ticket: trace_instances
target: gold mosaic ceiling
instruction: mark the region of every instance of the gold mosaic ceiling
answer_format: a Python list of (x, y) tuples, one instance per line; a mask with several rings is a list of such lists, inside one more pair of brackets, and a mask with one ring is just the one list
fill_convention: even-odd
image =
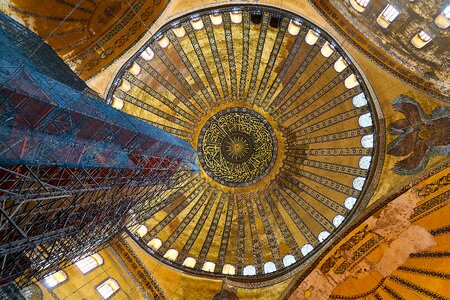
[(149, 122), (191, 143), (199, 153), (200, 172), (190, 175), (181, 187), (167, 192), (154, 202), (153, 212), (144, 223), (148, 230), (138, 231), (143, 247), (160, 260), (185, 271), (214, 276), (225, 275), (237, 278), (262, 278), (288, 271), (306, 261), (327, 242), (351, 219), (364, 208), (376, 185), (372, 180), (377, 160), (377, 117), (374, 112), (374, 103), (361, 74), (350, 58), (325, 31), (296, 15), (262, 6), (233, 6), (190, 14), (166, 24), (119, 72), (109, 93), (109, 102), (115, 107)]

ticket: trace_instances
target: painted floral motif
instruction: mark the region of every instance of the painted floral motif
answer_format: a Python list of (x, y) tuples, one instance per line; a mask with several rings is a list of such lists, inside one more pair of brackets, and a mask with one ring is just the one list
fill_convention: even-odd
[(396, 156), (408, 156), (397, 162), (394, 168), (395, 172), (402, 175), (408, 175), (416, 173), (424, 169), (432, 155), (443, 155), (450, 154), (450, 107), (441, 107), (437, 108), (429, 115), (425, 114), (417, 101), (410, 97), (402, 95), (393, 100), (393, 106), (395, 110), (403, 114), (405, 118), (396, 121), (389, 125), (389, 133), (398, 136), (388, 146), (388, 154)]

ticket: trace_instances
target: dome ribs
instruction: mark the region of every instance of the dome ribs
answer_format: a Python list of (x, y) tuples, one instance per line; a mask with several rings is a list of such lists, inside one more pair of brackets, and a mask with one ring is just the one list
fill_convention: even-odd
[[(163, 244), (159, 250), (162, 254), (166, 252), (178, 238), (184, 230), (189, 224), (201, 208), (209, 198), (209, 196), (211, 193), (211, 189), (207, 188), (199, 191), (200, 196), (195, 196), (196, 200), (195, 201), (195, 205), (191, 208), (186, 216), (182, 220), (175, 229), (165, 241), (163, 241)], [(208, 195), (205, 198), (205, 194)], [(186, 246), (189, 247), (191, 246)]]
[(302, 257), (300, 250), (293, 236), (279, 210), (272, 197), (273, 197), (271, 193), (267, 192), (265, 200), (266, 204), (270, 209), (265, 211), (270, 211), (273, 215), (273, 219), (274, 219), (283, 237), (286, 244), (290, 248), (290, 253), (294, 255), (298, 259)]
[(266, 43), (266, 39), (269, 22), (270, 15), (267, 11), (262, 14), (262, 21), (260, 27), (259, 35), (257, 43), (255, 57), (253, 57), (253, 64), (250, 82), (247, 90), (248, 92), (245, 98), (248, 101), (252, 104), (254, 104), (254, 95), (256, 88), (256, 82), (257, 80), (261, 62), (261, 58)]
[[(199, 237), (199, 235), (203, 228), (205, 223), (209, 216), (215, 203), (216, 197), (219, 192), (208, 188), (208, 192), (203, 193), (201, 197), (202, 200), (198, 203), (203, 203), (207, 200), (206, 205), (199, 206), (200, 208), (203, 207), (203, 211), (197, 210), (191, 210), (187, 216), (183, 220), (180, 224), (181, 228), (180, 232), (185, 231), (183, 226), (187, 226), (197, 213), (201, 213), (196, 221), (194, 229), (191, 232), (188, 238), (185, 239), (183, 246), (177, 259), (181, 263), (183, 263), (184, 259), (188, 256), (194, 244)], [(202, 263), (201, 259), (198, 259), (197, 263)], [(176, 231), (178, 234), (178, 227)], [(192, 255), (195, 257), (199, 254), (195, 255)]]
[(217, 268), (222, 268), (225, 263), (231, 263), (227, 257), (227, 251), (229, 247), (229, 243), (232, 227), (232, 219), (233, 219), (235, 203), (233, 195), (229, 194), (225, 194), (227, 195), (227, 202), (226, 217), (222, 232), (220, 247), (218, 254), (217, 263)]
[[(226, 102), (230, 99), (228, 86), (224, 69), (222, 63), (215, 37), (214, 32), (212, 25), (211, 20), (208, 15), (201, 18), (205, 26), (206, 31), (208, 38), (214, 62), (214, 66), (219, 74), (219, 78), (223, 94), (219, 102)], [(205, 75), (207, 73), (204, 71)]]
[[(309, 66), (316, 56), (320, 51), (320, 47), (316, 44), (311, 47), (306, 57), (302, 62), (300, 66), (291, 77), (286, 85), (282, 89), (275, 99), (268, 108), (268, 109), (274, 116), (278, 116), (276, 112), (279, 108), (279, 105), (284, 102), (284, 99), (298, 81), (301, 76), (304, 75), (305, 71)], [(315, 82), (315, 80), (311, 80), (311, 82), (307, 84), (304, 84), (305, 88), (303, 89), (305, 90)], [(320, 74), (317, 76), (315, 72), (312, 78), (320, 76)], [(284, 107), (291, 105), (284, 105)]]
[[(327, 101), (333, 102), (333, 106), (325, 101), (323, 96), (332, 90), (336, 94), (336, 87), (343, 86), (342, 81), (350, 74), (344, 71), (310, 97), (294, 108), (289, 111), (289, 107), (297, 101), (298, 101), (301, 95), (307, 88), (303, 88), (304, 85), (289, 99), (283, 104), (278, 117), (279, 121), (284, 123), (302, 112), (305, 114), (304, 111), (319, 100), (323, 103), (320, 113), (316, 112), (313, 117), (308, 114), (308, 121), (339, 105), (351, 97), (355, 96), (361, 92), (360, 88), (356, 87), (350, 90), (345, 90), (335, 97)], [(298, 126), (304, 123), (296, 123), (300, 120), (298, 120), (289, 126), (290, 127)], [(304, 122), (306, 120), (300, 119)]]
[(211, 96), (211, 95), (193, 66), (191, 62), (188, 58), (183, 48), (180, 44), (177, 38), (172, 31), (167, 31), (167, 36), (177, 52), (195, 83), (197, 87), (201, 92), (207, 101), (209, 107), (213, 107), (215, 102)]
[[(297, 89), (295, 93), (291, 96), (282, 104), (278, 107), (273, 108), (272, 110), (276, 118), (281, 118), (280, 114), (284, 113), (297, 99), (299, 99), (301, 95), (305, 93), (318, 79), (320, 77), (330, 68), (337, 58), (339, 56), (335, 53), (333, 53), (306, 81)], [(337, 83), (333, 82), (329, 85), (332, 86)], [(319, 48), (317, 46), (317, 53), (319, 52)], [(304, 71), (308, 65), (302, 70)], [(320, 91), (319, 93), (316, 95), (320, 95)], [(313, 61), (311, 59), (309, 62)], [(284, 118), (281, 120), (285, 120)]]
[[(295, 210), (288, 200), (284, 193), (281, 192), (282, 189), (280, 185), (277, 189), (273, 189), (273, 193), (277, 199), (278, 199), (282, 206), (296, 226), (300, 231), (306, 241), (315, 246), (318, 242), (310, 227), (305, 224), (305, 223), (299, 215), (297, 210)], [(281, 183), (276, 184), (279, 185)]]
[(374, 172), (378, 125), (372, 112), (374, 105), (365, 78), (336, 40), (323, 29), (298, 15), (267, 6), (238, 4), (233, 6), (221, 6), (190, 13), (169, 21), (159, 29), (119, 73), (113, 95), (125, 101), (123, 109), (189, 141), (199, 154), (199, 176), (185, 178), (179, 193), (166, 191), (149, 215), (148, 225), (149, 233), (142, 239), (146, 244), (157, 237), (159, 248), (154, 256), (162, 262), (189, 274), (251, 282), (277, 278), (305, 265), (322, 252), (320, 243), (331, 242), (366, 203), (369, 184)]
[[(215, 210), (213, 218), (204, 242), (201, 248), (198, 258), (199, 263), (203, 263), (207, 257), (209, 251), (213, 242), (213, 240), (217, 230), (219, 221), (226, 201), (227, 195), (226, 193), (220, 193), (220, 192), (215, 196), (216, 200), (218, 203)], [(206, 230), (207, 228), (202, 229)], [(218, 197), (216, 196), (221, 195)]]
[(172, 94), (176, 99), (181, 100), (184, 105), (190, 110), (193, 115), (192, 119), (198, 121), (202, 114), (198, 108), (188, 99), (181, 93), (168, 81), (160, 74), (149, 64), (142, 59), (137, 58), (137, 63), (150, 75), (154, 78)]
[(231, 95), (231, 100), (234, 101), (238, 100), (238, 93), (237, 89), (238, 87), (236, 71), (236, 62), (234, 52), (233, 37), (232, 33), (230, 15), (228, 14), (223, 14), (223, 20), (224, 32), (226, 44), (228, 59), (229, 71), (230, 75)]
[(162, 49), (158, 44), (154, 44), (151, 49), (153, 49), (158, 56), (164, 64), (167, 69), (175, 76), (185, 89), (189, 92), (190, 96), (194, 99), (198, 106), (202, 108), (204, 114), (209, 110), (208, 103), (201, 98), (194, 90), (184, 76), (167, 56)]
[(259, 214), (259, 218), (261, 219), (266, 238), (267, 238), (268, 246), (273, 259), (278, 269), (282, 268), (282, 261), (279, 246), (273, 230), (268, 218), (269, 213), (266, 212), (262, 202), (265, 201), (265, 196), (261, 197), (260, 195), (256, 194), (254, 196), (254, 201), (257, 208)]
[(269, 59), (264, 70), (264, 73), (260, 83), (253, 103), (258, 104), (256, 105), (261, 105), (261, 101), (263, 94), (267, 87), (268, 82), (272, 73), (275, 63), (278, 57), (281, 46), (285, 37), (288, 26), (290, 20), (287, 18), (282, 18), (281, 24), (278, 31)]
[(242, 31), (243, 36), (242, 49), (242, 65), (240, 77), (239, 90), (239, 100), (246, 100), (245, 95), (247, 79), (247, 75), (249, 67), (249, 63), (248, 61), (249, 57), (250, 39), (250, 16), (249, 12), (243, 12)]
[(274, 81), (271, 85), (269, 90), (264, 97), (263, 101), (262, 101), (261, 105), (264, 109), (268, 110), (272, 104), (271, 102), (275, 93), (278, 89), (279, 86), (282, 82), (287, 73), (288, 69), (292, 66), (294, 60), (297, 56), (301, 47), (302, 47), (304, 39), (309, 29), (305, 26), (302, 26), (300, 31), (295, 40), (286, 60), (284, 62), (281, 68)]
[[(202, 49), (192, 27), (191, 23), (187, 22), (182, 24), (185, 29), (193, 48), (199, 62), (202, 70), (206, 78), (208, 84), (205, 88), (209, 87), (212, 91), (214, 98), (212, 98), (213, 102), (211, 104), (219, 103), (222, 101), (221, 96), (215, 82), (214, 78), (211, 73), (210, 68), (208, 64)], [(213, 42), (214, 44), (214, 39), (213, 41), (209, 41), (210, 43)]]

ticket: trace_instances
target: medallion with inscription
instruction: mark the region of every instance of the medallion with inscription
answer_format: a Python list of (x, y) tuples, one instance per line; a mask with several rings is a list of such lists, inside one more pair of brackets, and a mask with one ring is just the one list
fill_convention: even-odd
[(274, 132), (268, 121), (258, 113), (250, 109), (241, 107), (236, 107), (223, 110), (216, 114), (206, 122), (200, 133), (198, 145), (198, 150), (201, 163), (206, 173), (216, 181), (224, 185), (233, 187), (246, 186), (256, 183), (266, 175), (273, 166), (276, 159), (277, 147), (277, 140)]

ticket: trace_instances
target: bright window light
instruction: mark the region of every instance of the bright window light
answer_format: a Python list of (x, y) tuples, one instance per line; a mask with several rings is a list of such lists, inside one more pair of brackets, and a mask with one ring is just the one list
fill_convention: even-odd
[(98, 254), (94, 254), (90, 256), (83, 259), (79, 261), (75, 262), (75, 264), (82, 273), (85, 274), (99, 266), (103, 264), (103, 260), (101, 256)]
[(428, 33), (423, 30), (421, 30), (418, 35), (419, 35), (420, 39), (421, 39), (425, 42), (429, 42), (432, 38), (431, 37)]
[(367, 7), (368, 3), (369, 5), (370, 0), (355, 0), (357, 4), (358, 4), (363, 7)]
[(448, 6), (443, 10), (442, 14), (448, 19), (450, 19), (450, 5)]
[(114, 280), (114, 279), (110, 278), (108, 279), (96, 288), (103, 298), (103, 299), (107, 299), (112, 296), (115, 292), (119, 290), (120, 288), (119, 284)]
[(390, 22), (391, 22), (398, 16), (400, 12), (393, 6), (390, 4), (388, 4), (382, 13), (383, 18), (387, 21)]
[(68, 279), (67, 275), (64, 271), (60, 270), (48, 276), (44, 277), (43, 282), (45, 286), (49, 288), (53, 288), (60, 284)]

